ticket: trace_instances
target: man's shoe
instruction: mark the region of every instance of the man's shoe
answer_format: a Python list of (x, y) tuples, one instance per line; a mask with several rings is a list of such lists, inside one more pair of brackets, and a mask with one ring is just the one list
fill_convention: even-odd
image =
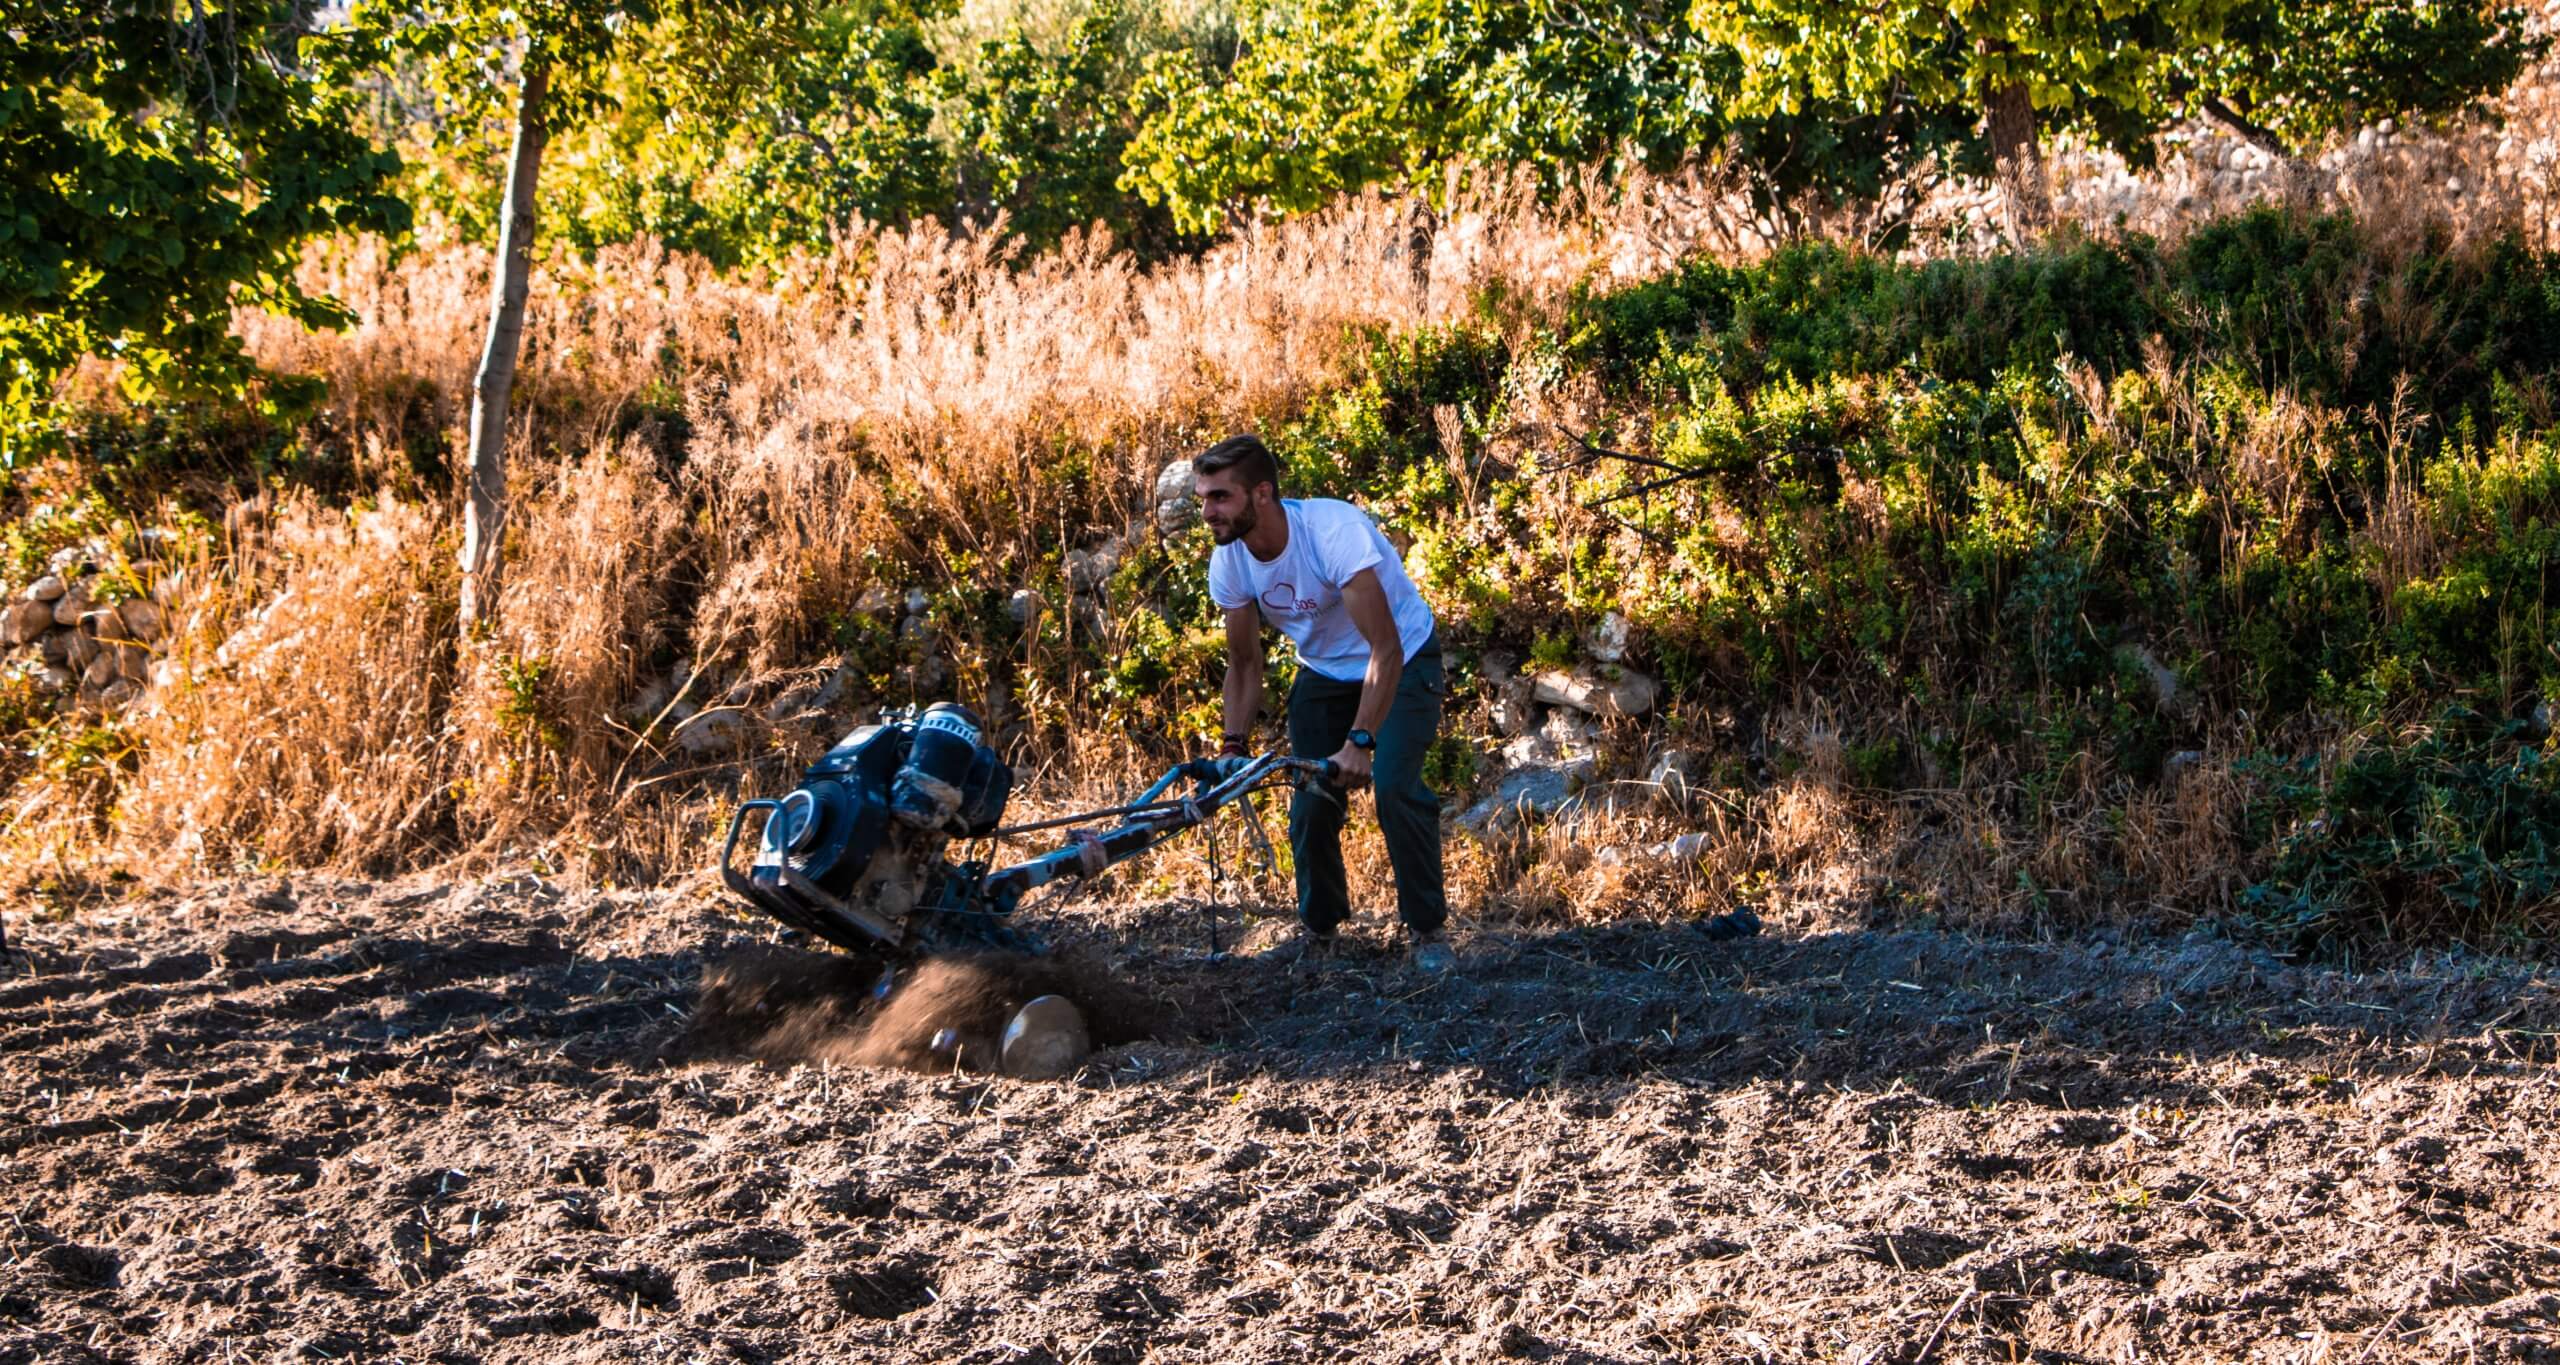
[(1334, 956), (1339, 937), (1334, 931), (1320, 932), (1298, 925), (1276, 942), (1254, 954), (1255, 960), (1280, 965), (1321, 962)]
[(1445, 973), (1455, 969), (1456, 955), (1441, 932), (1432, 932), (1414, 935), (1411, 955), (1414, 966), (1424, 972), (1432, 974)]

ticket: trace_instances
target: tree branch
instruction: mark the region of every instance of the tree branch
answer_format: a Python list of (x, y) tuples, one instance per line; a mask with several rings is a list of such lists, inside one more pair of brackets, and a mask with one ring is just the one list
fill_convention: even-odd
[(2271, 130), (2251, 120), (2217, 96), (2206, 96), (2201, 103), (2202, 111), (2212, 120), (2246, 141), (2279, 158), (2291, 158), (2292, 151), (2282, 138)]

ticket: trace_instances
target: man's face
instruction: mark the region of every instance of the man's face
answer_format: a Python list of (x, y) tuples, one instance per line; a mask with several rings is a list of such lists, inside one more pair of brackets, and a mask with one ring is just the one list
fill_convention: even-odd
[(1240, 471), (1229, 469), (1195, 476), (1195, 491), (1201, 502), (1203, 519), (1211, 530), (1216, 544), (1225, 545), (1251, 533), (1258, 524), (1256, 497), (1267, 484), (1248, 490), (1242, 487)]

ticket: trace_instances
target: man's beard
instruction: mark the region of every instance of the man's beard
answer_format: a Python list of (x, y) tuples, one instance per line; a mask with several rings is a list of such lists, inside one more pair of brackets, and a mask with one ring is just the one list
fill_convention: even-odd
[(1218, 545), (1229, 544), (1251, 533), (1257, 526), (1256, 512), (1249, 504), (1240, 509), (1223, 527), (1213, 526), (1213, 542)]

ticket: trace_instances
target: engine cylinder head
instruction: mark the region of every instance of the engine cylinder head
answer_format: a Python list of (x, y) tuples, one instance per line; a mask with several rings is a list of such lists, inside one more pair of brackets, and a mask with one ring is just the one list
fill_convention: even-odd
[(980, 726), (976, 717), (965, 707), (943, 701), (926, 709), (915, 721), (913, 737), (904, 766), (898, 771), (889, 806), (899, 820), (917, 829), (943, 829), (960, 809), (964, 785), (979, 751)]

